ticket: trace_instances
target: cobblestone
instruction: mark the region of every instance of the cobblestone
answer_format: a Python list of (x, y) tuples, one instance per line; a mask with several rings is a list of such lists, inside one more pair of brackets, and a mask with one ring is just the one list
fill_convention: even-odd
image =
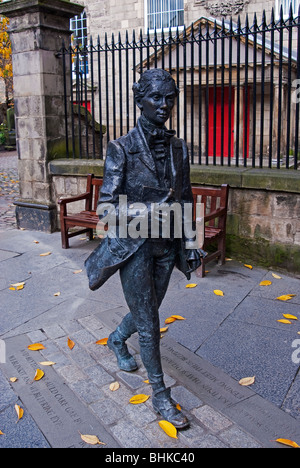
[(17, 154), (14, 150), (13, 152), (0, 152), (0, 231), (16, 228), (15, 208), (13, 204), (16, 199), (19, 198), (19, 185), (17, 163)]

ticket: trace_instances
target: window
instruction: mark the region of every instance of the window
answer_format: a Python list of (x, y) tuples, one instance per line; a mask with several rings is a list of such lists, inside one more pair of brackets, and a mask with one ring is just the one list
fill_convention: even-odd
[(70, 28), (73, 33), (72, 36), (72, 40), (75, 46), (79, 46), (79, 47), (87, 45), (87, 19), (86, 14), (84, 11), (80, 16), (76, 16), (70, 19)]
[(88, 67), (88, 54), (84, 53), (84, 49), (88, 44), (87, 27), (87, 17), (84, 11), (80, 16), (76, 16), (70, 19), (70, 29), (72, 32), (72, 46), (79, 52), (74, 54), (73, 67), (73, 74), (79, 73), (88, 75), (89, 72)]
[(280, 10), (282, 5), (283, 13), (283, 18), (285, 19), (289, 18), (290, 9), (290, 5), (292, 5), (293, 15), (294, 17), (298, 17), (299, 0), (276, 0), (275, 3), (276, 19), (280, 19)]
[(145, 0), (146, 29), (151, 30), (149, 31), (158, 30), (181, 27), (184, 25), (184, 0)]

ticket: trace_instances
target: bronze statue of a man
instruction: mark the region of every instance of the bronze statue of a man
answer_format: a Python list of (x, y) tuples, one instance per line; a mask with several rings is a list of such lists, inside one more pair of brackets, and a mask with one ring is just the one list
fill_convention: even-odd
[[(189, 424), (185, 415), (177, 409), (171, 397), (170, 389), (165, 386), (161, 361), (159, 308), (166, 293), (172, 271), (176, 265), (190, 280), (190, 273), (200, 266), (203, 252), (195, 248), (186, 248), (186, 236), (176, 237), (172, 225), (168, 238), (162, 235), (161, 226), (164, 222), (164, 216), (156, 212), (155, 217), (161, 228), (152, 235), (150, 220), (148, 229), (141, 236), (124, 234), (124, 216), (127, 228), (135, 216), (130, 209), (134, 206), (144, 206), (147, 220), (153, 212), (153, 204), (163, 204), (169, 206), (175, 203), (181, 207), (193, 203), (191, 186), (188, 150), (185, 142), (175, 137), (175, 132), (166, 128), (165, 123), (169, 118), (179, 92), (174, 80), (168, 72), (160, 69), (153, 69), (144, 72), (139, 81), (133, 87), (136, 103), (141, 111), (136, 127), (127, 134), (108, 144), (103, 181), (99, 203), (99, 210), (103, 207), (102, 216), (107, 206), (113, 206), (117, 221), (122, 221), (113, 235), (108, 235), (86, 261), (86, 266), (91, 289), (96, 290), (113, 274), (119, 269), (124, 295), (130, 311), (108, 339), (108, 347), (115, 353), (120, 369), (130, 372), (137, 369), (136, 361), (127, 348), (126, 341), (133, 333), (138, 332), (141, 358), (146, 369), (153, 392), (152, 399), (154, 409), (165, 419), (178, 428), (184, 428)], [(120, 203), (120, 196), (126, 196), (127, 206), (124, 214), (124, 205)], [(184, 213), (180, 222), (184, 223)]]

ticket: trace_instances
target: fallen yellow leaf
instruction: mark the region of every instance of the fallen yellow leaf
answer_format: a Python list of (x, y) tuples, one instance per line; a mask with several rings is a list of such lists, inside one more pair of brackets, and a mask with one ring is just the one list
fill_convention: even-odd
[(253, 267), (253, 266), (248, 264), (244, 264), (245, 267), (251, 269), (252, 271)]
[(12, 383), (16, 383), (14, 382), (18, 381), (18, 378), (14, 377), (13, 377), (9, 379)]
[(84, 435), (80, 434), (82, 440), (86, 443), (90, 445), (106, 445), (105, 443), (101, 442), (97, 436), (93, 435)]
[(214, 294), (218, 296), (224, 296), (224, 295), (223, 291), (219, 290), (214, 290)]
[(248, 377), (244, 378), (239, 381), (239, 384), (243, 386), (249, 386), (255, 383), (255, 376), (251, 377)]
[(277, 439), (276, 438), (276, 442), (289, 446), (295, 448), (300, 448), (300, 447), (296, 442), (286, 439), (279, 439), (281, 438)]
[(278, 297), (277, 296), (277, 300), (286, 301), (293, 299), (291, 298), (295, 296), (294, 294), (285, 294), (287, 295), (282, 295)]
[(119, 389), (120, 387), (120, 386), (119, 382), (115, 381), (116, 382), (111, 383), (109, 387), (109, 389), (113, 392)]
[(1, 430), (0, 431), (0, 435), (5, 435)]
[(180, 315), (172, 315), (171, 317), (176, 319), (174, 320), (187, 320), (185, 318)]
[(68, 347), (72, 350), (73, 349), (75, 345), (74, 341), (72, 341), (68, 336)]
[(181, 407), (179, 403), (178, 404), (177, 402), (176, 407), (179, 411), (181, 411)]
[(260, 286), (268, 286), (272, 284), (272, 282), (268, 280), (265, 280), (260, 282)]
[(177, 430), (174, 425), (167, 421), (163, 420), (161, 420), (160, 422), (159, 420), (159, 425), (163, 430), (169, 437), (177, 439)]
[(53, 294), (55, 295), (53, 296), (57, 297), (61, 295), (61, 293), (59, 292), (57, 292)]
[(48, 252), (40, 254), (41, 257), (43, 257), (51, 255), (51, 252)]
[(46, 361), (44, 362), (40, 362), (40, 365), (45, 366), (52, 366), (56, 364), (55, 362), (50, 361)]
[(160, 328), (160, 333), (164, 333), (167, 332), (168, 328), (169, 327), (162, 327), (164, 328)]
[(141, 404), (147, 401), (150, 397), (150, 395), (140, 394), (134, 396), (128, 401), (132, 404)]
[(25, 285), (25, 282), (21, 282), (17, 283), (11, 284), (11, 286), (16, 288), (21, 287)]
[(39, 369), (37, 369), (34, 377), (34, 381), (38, 381), (42, 379), (44, 376), (45, 375), (43, 371)]
[(284, 317), (287, 319), (293, 320), (297, 320), (299, 319), (295, 316), (290, 314), (283, 314), (283, 318)]
[(36, 244), (39, 244), (39, 241), (36, 240), (32, 241)]
[(293, 322), (288, 321), (290, 320), (284, 319), (279, 319), (281, 320), (277, 320), (277, 322), (285, 324), (290, 324)]
[(79, 270), (77, 270), (73, 271), (73, 274), (78, 274), (82, 272), (84, 270), (81, 269)]
[(28, 349), (33, 351), (37, 351), (41, 350), (46, 349), (41, 343), (35, 343), (30, 345), (29, 344)]
[(24, 410), (18, 405), (16, 403), (15, 408), (18, 418), (17, 422), (22, 418), (24, 414)]
[(272, 276), (276, 279), (282, 279), (281, 276), (278, 275), (274, 273), (272, 273)]
[(149, 379), (147, 379), (143, 381), (144, 383), (149, 384), (149, 382), (150, 384)]
[(197, 284), (193, 283), (189, 283), (191, 284), (187, 284), (186, 287), (187, 288), (193, 288), (197, 286)]
[(101, 339), (97, 341), (96, 340), (96, 344), (101, 345), (107, 345), (108, 338), (105, 338)]
[(174, 322), (177, 320), (173, 317), (169, 317), (165, 320), (165, 324), (169, 324)]

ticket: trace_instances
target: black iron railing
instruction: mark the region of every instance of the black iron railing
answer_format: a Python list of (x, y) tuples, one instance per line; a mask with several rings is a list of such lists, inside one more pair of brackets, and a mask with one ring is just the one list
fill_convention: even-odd
[(133, 99), (132, 85), (144, 70), (154, 67), (163, 68), (171, 72), (181, 92), (169, 123), (177, 132), (177, 136), (185, 139), (189, 145), (192, 164), (208, 164), (229, 166), (290, 168), (297, 169), (299, 164), (300, 42), (300, 15), (295, 17), (291, 9), (289, 19), (283, 19), (282, 9), (280, 18), (275, 20), (273, 12), (268, 25), (264, 12), (260, 23), (255, 15), (251, 26), (247, 17), (244, 25), (239, 22), (202, 18), (186, 29), (143, 35), (141, 30), (138, 36), (134, 30), (131, 39), (127, 31), (124, 40), (119, 33), (117, 40), (113, 34), (110, 42), (106, 33), (102, 44), (99, 35), (95, 44), (91, 38), (89, 44), (79, 47), (63, 46), (60, 52), (65, 72), (65, 116), (67, 157), (104, 158), (107, 142), (126, 133), (135, 125), (139, 115)]

